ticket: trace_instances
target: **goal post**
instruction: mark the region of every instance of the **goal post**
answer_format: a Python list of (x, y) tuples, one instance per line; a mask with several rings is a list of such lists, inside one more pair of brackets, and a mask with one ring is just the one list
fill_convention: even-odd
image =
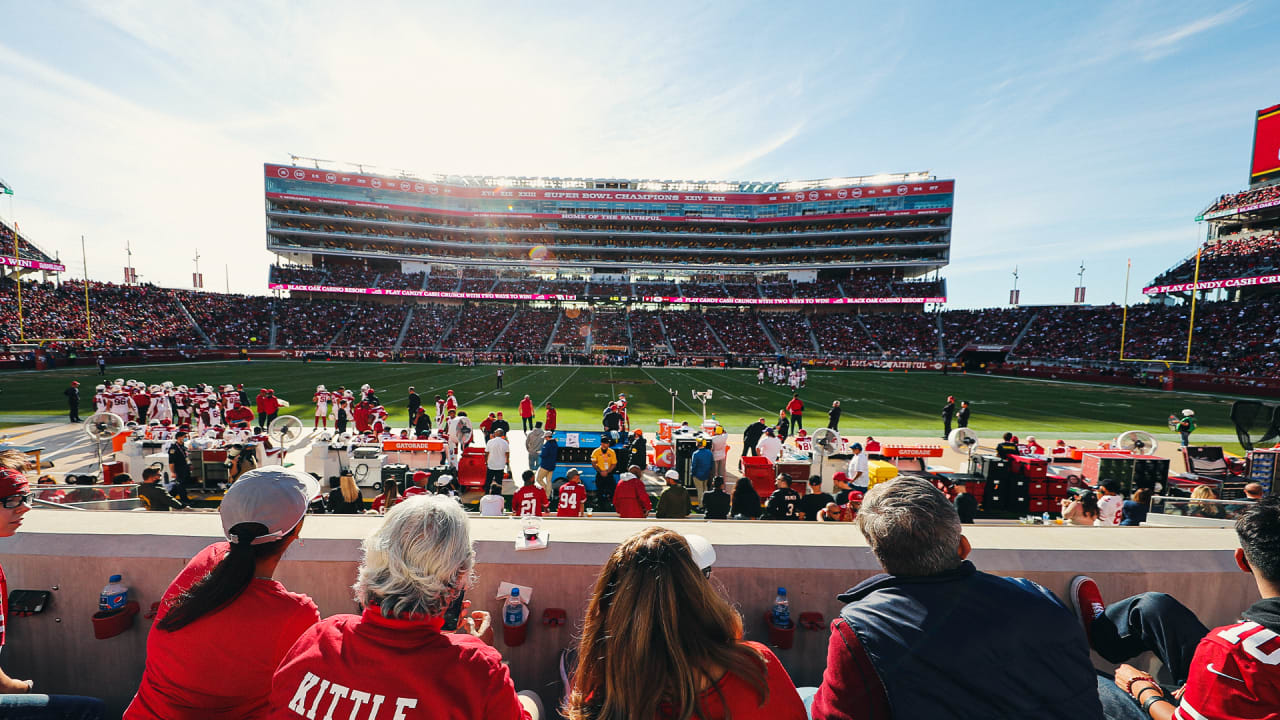
[(1185, 351), (1182, 359), (1164, 358), (1126, 357), (1125, 349), (1127, 340), (1130, 336), (1127, 324), (1128, 319), (1130, 276), (1132, 265), (1131, 258), (1127, 263), (1125, 284), (1124, 303), (1122, 307), (1122, 323), (1119, 352), (1119, 361), (1124, 362), (1160, 362), (1165, 364), (1166, 368), (1171, 364), (1186, 365), (1191, 364), (1192, 349), (1198, 290), (1198, 282), (1202, 248), (1197, 248), (1191, 286), (1191, 298), (1187, 326)]
[[(22, 297), (22, 287), (21, 266), (19, 265), (15, 281), (19, 344), (37, 344), (42, 345), (48, 342), (80, 342), (89, 343), (93, 340), (89, 296), (89, 281), (87, 271), (87, 260), (85, 251), (83, 235), (81, 239), (82, 249), (82, 263), (84, 271), (83, 289), (85, 337), (26, 337), (25, 316)], [(15, 229), (13, 250), (15, 260), (20, 258), (18, 233)]]

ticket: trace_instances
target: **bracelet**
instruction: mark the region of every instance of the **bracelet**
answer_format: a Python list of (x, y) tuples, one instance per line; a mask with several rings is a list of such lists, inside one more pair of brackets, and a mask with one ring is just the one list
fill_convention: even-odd
[(1145, 681), (1156, 685), (1154, 678), (1148, 675), (1137, 675), (1130, 679), (1125, 685), (1123, 689), (1126, 694), (1132, 695), (1132, 685), (1138, 681)]
[(1164, 702), (1172, 705), (1174, 704), (1162, 695), (1158, 695), (1150, 698), (1142, 704), (1142, 710), (1150, 716), (1150, 710), (1157, 702)]
[(1155, 691), (1159, 696), (1163, 697), (1164, 694), (1161, 688), (1154, 686), (1146, 687), (1139, 690), (1136, 696), (1136, 700), (1141, 704), (1143, 701), (1143, 693)]

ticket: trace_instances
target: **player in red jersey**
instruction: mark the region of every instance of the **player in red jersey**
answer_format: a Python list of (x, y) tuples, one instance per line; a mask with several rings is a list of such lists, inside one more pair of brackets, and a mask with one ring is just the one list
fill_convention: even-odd
[(522, 477), (523, 486), (514, 492), (512, 499), (513, 513), (518, 516), (531, 515), (542, 516), (548, 505), (548, 499), (545, 491), (534, 482), (534, 472), (526, 470)]
[(581, 516), (586, 500), (586, 490), (579, 480), (579, 470), (570, 467), (566, 475), (566, 481), (560, 488), (558, 492), (557, 517), (577, 517)]
[(1137, 706), (1154, 720), (1203, 720), (1207, 719), (1274, 720), (1280, 718), (1280, 497), (1269, 497), (1250, 506), (1237, 516), (1236, 529), (1241, 547), (1234, 551), (1237, 566), (1253, 576), (1262, 599), (1241, 613), (1240, 621), (1207, 631), (1191, 611), (1168, 595), (1148, 592), (1105, 607), (1095, 581), (1082, 575), (1072, 580), (1071, 600), (1081, 617), (1093, 648), (1109, 662), (1121, 663), (1149, 649), (1159, 657), (1180, 687), (1168, 693), (1149, 675), (1132, 666), (1120, 663), (1113, 683), (1103, 677), (1098, 687), (1108, 717), (1132, 717)]

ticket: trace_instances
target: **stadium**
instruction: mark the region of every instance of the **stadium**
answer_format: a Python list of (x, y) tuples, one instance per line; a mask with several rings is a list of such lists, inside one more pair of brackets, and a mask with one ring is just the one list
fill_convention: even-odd
[[(59, 693), (103, 698), (110, 716), (172, 702), (210, 711), (205, 689), (178, 692), (153, 672), (164, 638), (201, 627), (166, 620), (203, 588), (169, 583), (206, 561), (210, 539), (242, 540), (227, 517), (261, 477), (307, 485), (305, 538), (272, 573), (304, 523), (257, 523), (280, 552), (245, 576), (306, 590), (317, 616), (354, 611), (382, 622), (458, 622), (463, 595), (450, 592), (392, 619), (368, 544), (410, 512), (435, 512), (418, 527), (446, 528), (458, 516), (476, 550), (443, 584), (471, 582), (466, 601), (506, 622), (492, 645), (507, 688), (539, 689), (548, 707), (577, 703), (564, 649), (591, 635), (602, 594), (591, 589), (597, 572), (657, 525), (688, 537), (675, 543), (738, 612), (736, 641), (756, 641), (796, 685), (817, 688), (797, 717), (840, 717), (828, 651), (862, 616), (840, 591), (881, 571), (908, 579), (890, 566), (873, 521), (838, 524), (875, 513), (894, 485), (918, 494), (900, 512), (921, 512), (938, 499), (967, 524), (960, 548), (987, 572), (1022, 576), (1069, 598), (1039, 609), (1096, 623), (1078, 577), (1088, 574), (1114, 596), (1169, 589), (1210, 625), (1233, 621), (1256, 597), (1268, 578), (1233, 529), (1274, 506), (1280, 448), (1280, 104), (1257, 111), (1250, 181), (1187, 211), (1187, 223), (1202, 223), (1204, 241), (1153, 278), (1133, 278), (1140, 302), (1089, 306), (1082, 281), (1073, 304), (1031, 305), (954, 309), (947, 303), (953, 224), (965, 211), (956, 179), (923, 171), (799, 180), (724, 181), (390, 173), (297, 156), (244, 169), (244, 183), (260, 188), (268, 266), (237, 269), (262, 279), (257, 295), (214, 291), (196, 274), (190, 289), (139, 283), (131, 266), (120, 284), (91, 279), (70, 244), (55, 251), (25, 234), (12, 216), (0, 220), (0, 417), (15, 506), (32, 510), (30, 527), (0, 546), (10, 591), (4, 611), (17, 650), (5, 670)], [(292, 641), (269, 651), (273, 708), (314, 719), (326, 689), (309, 701), (319, 675), (287, 675), (310, 660)], [(1134, 652), (1136, 681), (1206, 693), (1169, 661)], [(879, 672), (888, 717), (907, 717), (915, 706), (875, 657), (853, 655)], [(328, 718), (383, 695), (329, 681)], [(1124, 689), (1124, 664), (1093, 639), (1086, 696), (1098, 669)], [(932, 608), (985, 623), (983, 599), (955, 591)], [(1063, 663), (1089, 654), (1086, 639), (1048, 640)], [(1275, 633), (1265, 628), (1244, 645), (1273, 659)], [(458, 537), (411, 550), (425, 563)], [(231, 611), (248, 593), (224, 599), (205, 613)], [(864, 645), (892, 634), (873, 623)], [(112, 575), (95, 614), (91, 593)], [(278, 698), (282, 673), (298, 689)], [(1076, 530), (1097, 523), (1142, 529)], [(924, 633), (940, 649), (947, 630)], [(353, 608), (350, 575), (361, 566)], [(415, 706), (399, 696), (396, 718)]]

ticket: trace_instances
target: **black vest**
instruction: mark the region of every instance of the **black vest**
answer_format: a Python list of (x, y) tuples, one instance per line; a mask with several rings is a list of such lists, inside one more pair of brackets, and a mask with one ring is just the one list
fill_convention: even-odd
[(981, 573), (968, 561), (955, 570), (920, 578), (883, 575), (873, 576), (838, 598), (847, 604), (840, 615), (856, 634), (882, 682), (895, 718), (962, 719), (1099, 719), (1103, 717), (1087, 643), (1079, 620), (1045, 589), (1029, 581)]

